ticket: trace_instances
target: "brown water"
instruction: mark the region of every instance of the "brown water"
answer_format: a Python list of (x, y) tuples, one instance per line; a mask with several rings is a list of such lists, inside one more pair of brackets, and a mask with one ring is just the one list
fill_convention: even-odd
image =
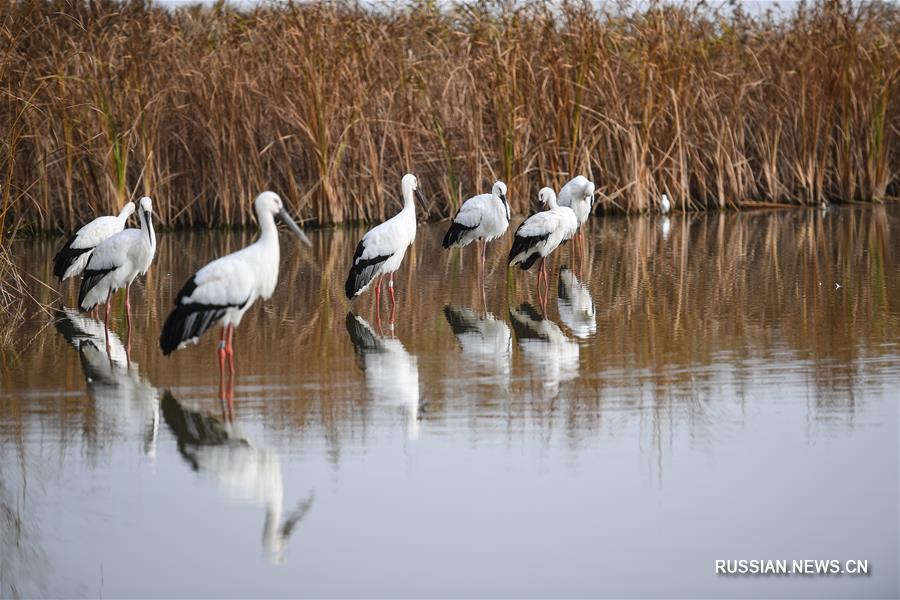
[[(396, 281), (399, 304), (392, 329), (386, 304), (378, 328), (370, 295), (348, 306), (341, 288), (359, 231), (314, 231), (312, 251), (284, 235), (280, 285), (272, 301), (253, 307), (238, 331), (234, 424), (223, 421), (213, 335), (167, 359), (158, 352), (158, 332), (174, 294), (193, 269), (252, 240), (249, 234), (163, 234), (151, 274), (133, 290), (136, 315), (128, 363), (122, 303), (115, 306), (110, 356), (104, 349), (102, 324), (75, 313), (39, 314), (17, 332), (15, 348), (2, 354), (0, 394), (0, 589), (8, 596), (371, 596), (896, 597), (898, 593), (898, 378), (900, 374), (900, 210), (885, 207), (692, 216), (596, 219), (590, 224), (587, 257), (577, 285), (566, 272), (561, 302), (559, 262), (569, 263), (568, 247), (557, 255), (544, 316), (532, 273), (507, 275), (502, 263), (508, 238), (490, 249), (484, 294), (472, 274), (474, 251), (448, 253), (439, 247), (443, 226), (424, 226)], [(868, 559), (869, 576), (716, 576), (715, 559)], [(48, 282), (55, 242), (20, 242), (15, 253), (37, 280)], [(73, 289), (58, 294), (34, 282), (35, 297), (59, 307), (72, 303)]]

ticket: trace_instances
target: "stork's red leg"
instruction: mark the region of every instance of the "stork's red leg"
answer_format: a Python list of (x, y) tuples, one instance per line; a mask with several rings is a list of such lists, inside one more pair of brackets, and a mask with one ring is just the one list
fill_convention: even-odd
[(393, 274), (391, 271), (389, 279), (389, 289), (392, 307), (396, 305), (395, 298), (394, 287)]
[(226, 335), (227, 327), (223, 327), (218, 349), (218, 356), (220, 380), (220, 398), (224, 401), (226, 393), (225, 388), (225, 372), (226, 342)]
[(107, 354), (109, 355), (111, 350), (109, 335), (109, 328), (108, 324), (109, 320), (109, 305), (112, 294), (111, 288), (108, 292), (105, 304), (104, 328), (105, 332), (105, 338)]
[(229, 422), (233, 422), (234, 418), (234, 408), (233, 404), (234, 400), (234, 376), (232, 375), (229, 380), (228, 388), (226, 394), (227, 410), (228, 414), (227, 418)]
[(376, 279), (375, 286), (375, 300), (376, 306), (380, 304), (381, 286), (383, 276), (379, 275)]
[(230, 372), (233, 379), (235, 371), (234, 364), (234, 352), (232, 342), (234, 330), (234, 324), (229, 324), (226, 329), (226, 335), (227, 333), (225, 352), (229, 360), (229, 364)]
[(234, 324), (229, 324), (226, 330), (226, 343), (225, 352), (228, 357), (229, 363), (229, 371), (228, 386), (226, 394), (229, 421), (234, 420), (234, 411), (233, 404), (235, 379), (234, 352), (232, 341), (234, 332)]
[(485, 274), (486, 252), (486, 242), (482, 240), (480, 241), (481, 257), (481, 268), (482, 282), (484, 282)]
[(539, 300), (543, 306), (543, 274), (545, 258), (541, 257), (538, 269), (537, 285)]
[(129, 338), (130, 338), (131, 327), (132, 323), (131, 317), (130, 298), (130, 284), (127, 284), (125, 290), (125, 303), (126, 311), (127, 327)]
[(376, 318), (376, 323), (380, 328), (380, 301), (381, 291), (382, 275), (379, 275), (376, 280), (375, 285), (376, 285), (375, 292)]

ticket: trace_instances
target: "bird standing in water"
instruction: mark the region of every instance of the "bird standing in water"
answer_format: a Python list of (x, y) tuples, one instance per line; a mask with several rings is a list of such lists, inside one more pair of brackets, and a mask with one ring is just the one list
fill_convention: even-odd
[(578, 224), (578, 228), (573, 238), (573, 262), (579, 253), (583, 258), (584, 226), (591, 214), (593, 206), (593, 198), (595, 191), (595, 184), (579, 174), (563, 186), (558, 195), (558, 205), (571, 208), (575, 214)]
[(160, 338), (160, 347), (165, 356), (191, 343), (196, 343), (206, 330), (217, 325), (222, 327), (222, 335), (218, 349), (221, 387), (224, 393), (224, 363), (227, 356), (233, 382), (234, 368), (233, 333), (247, 311), (257, 299), (267, 300), (272, 296), (278, 280), (280, 252), (275, 216), (279, 217), (304, 243), (311, 246), (310, 240), (288, 214), (279, 195), (269, 191), (258, 194), (254, 202), (257, 220), (260, 226), (260, 236), (253, 244), (211, 262), (196, 272), (182, 287), (175, 299), (175, 306), (165, 321)]
[(346, 297), (351, 300), (365, 291), (375, 281), (376, 307), (380, 304), (381, 285), (384, 275), (390, 276), (388, 285), (392, 306), (392, 322), (395, 303), (393, 273), (399, 269), (408, 247), (414, 242), (416, 235), (416, 222), (414, 196), (423, 202), (418, 186), (417, 178), (411, 174), (405, 174), (401, 181), (403, 208), (398, 214), (368, 231), (358, 243), (345, 285)]
[(95, 247), (106, 239), (124, 230), (128, 217), (136, 211), (134, 202), (127, 202), (117, 216), (108, 215), (99, 217), (79, 228), (76, 232), (57, 253), (54, 257), (54, 275), (58, 280), (62, 281), (82, 274)]
[[(538, 277), (538, 290), (541, 295), (541, 283), (545, 283), (544, 289), (549, 290), (549, 283), (546, 271), (545, 260), (560, 244), (573, 236), (578, 226), (577, 218), (571, 208), (558, 206), (555, 192), (548, 186), (539, 191), (539, 200), (550, 209), (532, 215), (521, 224), (516, 231), (514, 241), (509, 254), (508, 266), (519, 265), (522, 270), (528, 270), (539, 258), (541, 262)], [(546, 305), (546, 295), (541, 300), (542, 305)]]
[(481, 194), (470, 198), (463, 203), (453, 220), (444, 237), (442, 244), (444, 248), (463, 247), (474, 241), (478, 244), (483, 282), (486, 244), (498, 238), (504, 234), (509, 226), (510, 210), (506, 196), (507, 188), (504, 182), (496, 181), (490, 194)]
[(152, 203), (150, 198), (146, 196), (140, 199), (138, 213), (141, 229), (130, 228), (119, 232), (100, 242), (93, 250), (85, 266), (79, 292), (78, 301), (81, 311), (89, 312), (102, 302), (105, 306), (105, 324), (108, 330), (109, 302), (114, 293), (124, 287), (126, 312), (130, 340), (131, 320), (130, 285), (137, 276), (146, 274), (154, 258), (156, 247), (156, 238), (152, 220)]

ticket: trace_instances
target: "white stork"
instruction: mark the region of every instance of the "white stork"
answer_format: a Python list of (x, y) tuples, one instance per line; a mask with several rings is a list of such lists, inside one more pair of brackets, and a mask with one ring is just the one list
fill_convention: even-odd
[(558, 205), (571, 208), (575, 214), (579, 228), (585, 224), (591, 213), (593, 205), (593, 198), (595, 190), (595, 185), (584, 176), (578, 175), (563, 186), (560, 191), (558, 197)]
[(243, 316), (258, 298), (265, 300), (272, 296), (278, 279), (280, 252), (277, 227), (275, 221), (276, 214), (304, 243), (311, 246), (309, 239), (290, 217), (278, 195), (268, 191), (258, 195), (254, 202), (256, 215), (260, 228), (260, 236), (253, 244), (211, 262), (196, 272), (184, 285), (174, 300), (175, 306), (165, 321), (160, 338), (161, 350), (165, 356), (191, 343), (196, 343), (202, 334), (211, 327), (218, 325), (222, 327), (222, 337), (218, 348), (220, 376), (224, 376), (224, 358), (228, 355), (231, 373), (234, 373), (232, 338), (234, 330), (240, 323)]
[(128, 202), (122, 208), (118, 216), (101, 216), (82, 226), (76, 232), (56, 254), (53, 259), (54, 263), (53, 275), (60, 281), (82, 274), (94, 248), (104, 240), (123, 230), (128, 218), (135, 210), (134, 202)]
[(105, 323), (108, 328), (109, 302), (113, 293), (125, 287), (126, 312), (130, 329), (131, 318), (129, 292), (131, 283), (137, 276), (146, 274), (154, 258), (156, 247), (156, 238), (152, 220), (152, 203), (150, 198), (145, 196), (140, 199), (138, 211), (140, 229), (130, 228), (119, 232), (100, 242), (94, 249), (85, 267), (79, 293), (79, 305), (82, 311), (89, 311), (101, 303), (105, 304)]
[(580, 243), (584, 238), (583, 227), (592, 212), (595, 187), (593, 182), (589, 181), (586, 177), (578, 175), (563, 186), (558, 195), (558, 205), (571, 208), (575, 214), (578, 222), (578, 229), (574, 235), (575, 239), (572, 248), (574, 261), (582, 248)]
[(540, 257), (539, 285), (542, 277), (548, 282), (546, 278), (545, 258), (557, 248), (560, 244), (573, 236), (578, 227), (577, 219), (572, 209), (558, 205), (555, 193), (550, 187), (540, 189), (539, 200), (550, 209), (532, 215), (521, 224), (516, 231), (514, 241), (509, 254), (508, 265), (513, 266), (518, 264), (522, 270), (528, 270)]
[(395, 304), (393, 281), (393, 273), (399, 269), (408, 247), (414, 242), (416, 235), (415, 195), (423, 202), (418, 186), (417, 178), (411, 174), (405, 174), (401, 181), (403, 208), (398, 214), (368, 231), (358, 243), (345, 285), (345, 293), (350, 300), (364, 292), (376, 280), (376, 304), (380, 301), (381, 285), (383, 275), (389, 275), (389, 288), (392, 304)]
[(662, 193), (660, 200), (660, 211), (663, 215), (667, 215), (671, 211), (672, 207), (670, 201), (665, 193)]
[(510, 210), (506, 196), (507, 188), (504, 182), (496, 181), (490, 194), (481, 194), (467, 199), (459, 209), (444, 237), (442, 244), (444, 248), (463, 247), (477, 240), (482, 272), (484, 271), (486, 243), (495, 240), (504, 234), (508, 228), (510, 217)]

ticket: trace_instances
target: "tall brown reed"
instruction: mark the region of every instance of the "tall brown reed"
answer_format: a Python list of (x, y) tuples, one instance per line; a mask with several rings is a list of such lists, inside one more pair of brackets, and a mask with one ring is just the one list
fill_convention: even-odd
[(23, 279), (19, 268), (13, 260), (8, 244), (0, 244), (0, 351), (12, 343), (14, 335), (13, 325), (18, 325), (24, 315), (26, 292), (26, 285)]
[(646, 11), (623, 12), (586, 3), (476, 2), (439, 10), (430, 2), (373, 11), (349, 2), (282, 4), (245, 11), (222, 5), (168, 10), (145, 2), (12, 0), (0, 6), (0, 120), (3, 217), (41, 229), (69, 228), (90, 216), (114, 211), (127, 195), (150, 193), (167, 225), (208, 226), (246, 223), (248, 199), (264, 188), (279, 190), (300, 217), (322, 224), (380, 219), (397, 207), (397, 179), (408, 169), (418, 173), (428, 200), (420, 216), (434, 219), (450, 214), (465, 196), (488, 189), (495, 177), (507, 180), (514, 210), (524, 211), (539, 185), (559, 184), (576, 171), (594, 177), (606, 208), (642, 211), (664, 190), (684, 209), (741, 207), (757, 202), (810, 204), (822, 201), (877, 201), (900, 194), (900, 7), (831, 0), (796, 6), (788, 17), (749, 17), (739, 8), (718, 14), (693, 5), (652, 4)]

